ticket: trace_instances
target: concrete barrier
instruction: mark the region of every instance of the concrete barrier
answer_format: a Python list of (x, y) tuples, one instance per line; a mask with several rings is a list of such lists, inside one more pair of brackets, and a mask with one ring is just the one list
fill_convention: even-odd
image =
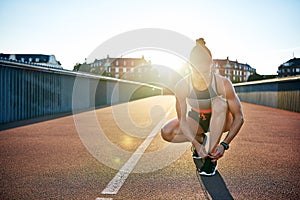
[(162, 88), (146, 84), (123, 80), (100, 76), (44, 67), (27, 63), (14, 62), (7, 60), (0, 60), (0, 124), (23, 120), (41, 116), (66, 112), (78, 111), (95, 107), (117, 104), (119, 103), (162, 94)]
[(260, 81), (247, 82), (245, 83), (234, 84), (235, 89), (241, 101), (262, 105), (268, 106), (281, 109), (297, 112), (300, 112), (300, 76), (296, 77), (282, 78), (271, 79)]

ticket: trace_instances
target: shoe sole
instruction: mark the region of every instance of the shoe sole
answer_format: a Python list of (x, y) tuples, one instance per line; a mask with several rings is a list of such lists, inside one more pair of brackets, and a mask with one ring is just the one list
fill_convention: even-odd
[(217, 165), (212, 173), (207, 173), (203, 171), (199, 172), (199, 175), (204, 176), (214, 176), (217, 170)]

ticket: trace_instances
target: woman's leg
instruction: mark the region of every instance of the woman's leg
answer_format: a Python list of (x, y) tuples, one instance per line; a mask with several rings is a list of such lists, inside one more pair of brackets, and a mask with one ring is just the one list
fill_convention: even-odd
[(180, 129), (180, 124), (178, 119), (177, 118), (173, 118), (164, 125), (161, 130), (161, 135), (164, 140), (169, 142), (178, 143), (187, 142), (187, 140), (183, 134), (182, 133)]
[[(180, 123), (178, 119), (177, 118), (173, 118), (175, 119), (172, 119), (163, 126), (161, 130), (161, 134), (163, 139), (169, 142), (177, 143), (188, 142), (190, 142), (188, 140), (183, 133), (180, 128)], [(202, 129), (196, 121), (189, 117), (187, 119), (189, 126), (194, 134), (195, 134), (195, 139), (200, 143), (204, 142), (203, 141), (203, 135), (204, 131)]]

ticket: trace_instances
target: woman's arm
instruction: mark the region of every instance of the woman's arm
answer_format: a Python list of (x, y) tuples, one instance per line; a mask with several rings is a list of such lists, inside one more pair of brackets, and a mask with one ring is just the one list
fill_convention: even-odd
[(231, 82), (227, 79), (226, 78), (225, 86), (227, 98), (229, 112), (231, 113), (233, 117), (233, 121), (229, 131), (227, 135), (224, 140), (225, 143), (229, 144), (234, 138), (238, 133), (244, 122), (244, 119), (241, 104), (239, 99), (233, 87)]
[(175, 92), (176, 100), (176, 108), (178, 120), (179, 120), (180, 128), (182, 132), (185, 136), (194, 146), (197, 152), (200, 157), (207, 157), (208, 155), (204, 148), (195, 138), (196, 133), (193, 133), (190, 127), (186, 117), (187, 112), (187, 108), (186, 97), (187, 99), (189, 93), (189, 89), (186, 83), (182, 81), (177, 84)]
[[(224, 78), (224, 87), (229, 111), (233, 117), (233, 121), (230, 128), (228, 133), (223, 142), (229, 144), (234, 138), (238, 133), (244, 122), (244, 119), (241, 104), (239, 99), (234, 89), (232, 84), (229, 80)], [(218, 145), (215, 150), (211, 155), (210, 157), (215, 161), (223, 156), (225, 148), (221, 145)]]

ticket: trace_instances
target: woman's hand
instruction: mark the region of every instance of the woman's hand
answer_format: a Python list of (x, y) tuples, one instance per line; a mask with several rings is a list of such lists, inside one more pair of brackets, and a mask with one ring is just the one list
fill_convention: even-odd
[(196, 151), (199, 157), (204, 158), (209, 156), (208, 153), (203, 145), (199, 143), (198, 143), (194, 145)]
[(218, 145), (214, 150), (212, 153), (211, 152), (209, 156), (212, 160), (212, 162), (215, 162), (216, 161), (224, 155), (224, 151), (225, 151), (224, 147), (222, 145)]

